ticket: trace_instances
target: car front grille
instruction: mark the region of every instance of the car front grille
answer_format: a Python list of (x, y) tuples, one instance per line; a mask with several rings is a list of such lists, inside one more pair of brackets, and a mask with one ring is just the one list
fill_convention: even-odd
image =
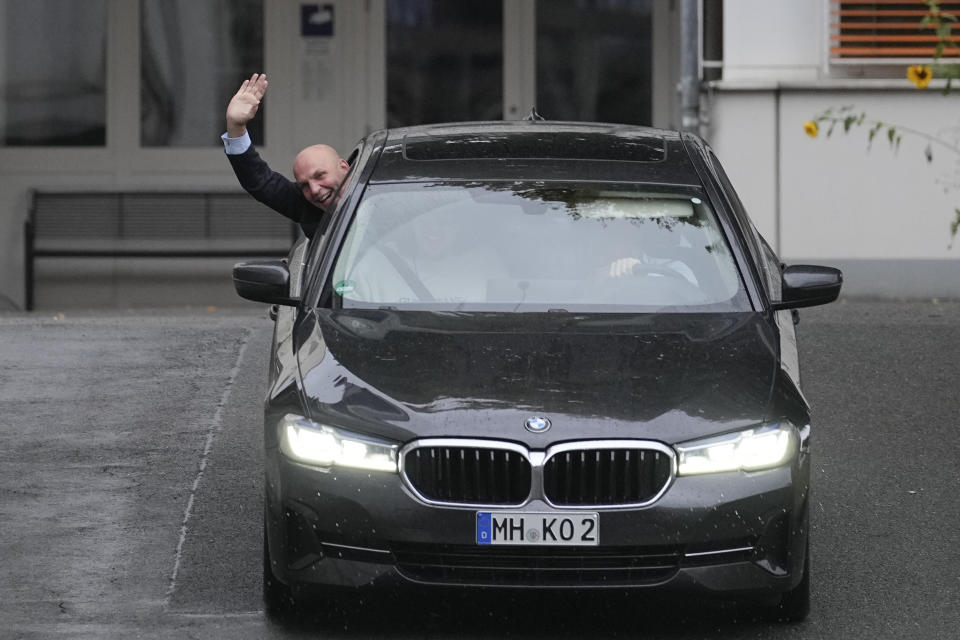
[(434, 439), (414, 442), (401, 452), (401, 472), (409, 487), (427, 502), (457, 505), (518, 506), (534, 498), (540, 498), (557, 507), (643, 506), (656, 500), (665, 490), (673, 476), (674, 458), (670, 449), (659, 443), (630, 440), (590, 441), (558, 445), (536, 455), (514, 443), (476, 440)]
[(404, 474), (412, 486), (426, 499), (433, 502), (470, 504), (519, 505), (529, 497), (531, 486), (531, 466), (529, 460), (516, 450), (470, 446), (448, 446), (439, 445), (418, 447), (404, 454)]
[(648, 548), (630, 547), (593, 549), (560, 547), (501, 549), (446, 545), (404, 545), (393, 549), (398, 571), (408, 580), (430, 584), (531, 587), (535, 586), (574, 587), (651, 585), (665, 581), (675, 574), (681, 562), (682, 553), (679, 547)]
[(544, 495), (551, 504), (563, 506), (641, 504), (651, 501), (660, 493), (670, 479), (672, 468), (672, 458), (661, 450), (637, 448), (611, 448), (607, 449), (579, 449), (562, 451), (550, 457), (544, 465)]

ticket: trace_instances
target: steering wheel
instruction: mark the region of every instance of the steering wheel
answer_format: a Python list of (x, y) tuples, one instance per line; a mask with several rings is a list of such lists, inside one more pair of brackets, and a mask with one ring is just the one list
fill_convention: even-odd
[(629, 275), (613, 276), (606, 274), (596, 284), (594, 292), (598, 299), (613, 302), (635, 301), (640, 304), (650, 304), (658, 306), (674, 304), (699, 304), (705, 300), (704, 293), (679, 272), (665, 265), (641, 264), (634, 264)]

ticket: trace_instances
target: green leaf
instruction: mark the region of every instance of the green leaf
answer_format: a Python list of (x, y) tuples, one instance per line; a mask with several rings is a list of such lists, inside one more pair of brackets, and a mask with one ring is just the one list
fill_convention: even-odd
[(949, 39), (950, 37), (952, 25), (948, 23), (941, 23), (938, 27), (936, 31), (937, 36), (942, 39), (945, 40)]
[(892, 148), (896, 135), (896, 131), (894, 127), (890, 127), (887, 132), (887, 134), (888, 140)]
[(943, 53), (945, 49), (945, 46), (943, 42), (937, 42), (935, 53), (933, 57), (939, 59), (937, 58), (941, 58)]
[(844, 128), (844, 133), (848, 133), (851, 126), (857, 120), (856, 116), (847, 116), (844, 120), (843, 124)]
[(951, 222), (950, 226), (951, 234), (951, 238), (955, 239), (957, 234), (960, 229), (960, 208), (955, 208), (955, 219)]

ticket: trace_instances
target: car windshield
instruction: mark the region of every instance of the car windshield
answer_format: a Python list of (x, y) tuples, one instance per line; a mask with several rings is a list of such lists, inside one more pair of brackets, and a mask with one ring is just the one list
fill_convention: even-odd
[(344, 308), (375, 308), (473, 311), (566, 311), (573, 312), (738, 311), (751, 309), (736, 265), (713, 213), (700, 190), (644, 185), (572, 185), (552, 183), (382, 183), (369, 187), (359, 205), (335, 264), (331, 282), (338, 305)]

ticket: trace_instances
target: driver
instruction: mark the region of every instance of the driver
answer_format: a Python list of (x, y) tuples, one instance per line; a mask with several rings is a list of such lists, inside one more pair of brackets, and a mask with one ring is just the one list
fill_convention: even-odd
[(617, 278), (628, 276), (670, 277), (670, 271), (674, 272), (691, 284), (696, 286), (698, 281), (692, 269), (683, 261), (671, 256), (672, 250), (683, 245), (685, 241), (675, 229), (665, 229), (649, 224), (634, 227), (626, 237), (631, 241), (629, 245), (620, 244), (620, 256), (611, 261), (605, 275), (611, 278)]

